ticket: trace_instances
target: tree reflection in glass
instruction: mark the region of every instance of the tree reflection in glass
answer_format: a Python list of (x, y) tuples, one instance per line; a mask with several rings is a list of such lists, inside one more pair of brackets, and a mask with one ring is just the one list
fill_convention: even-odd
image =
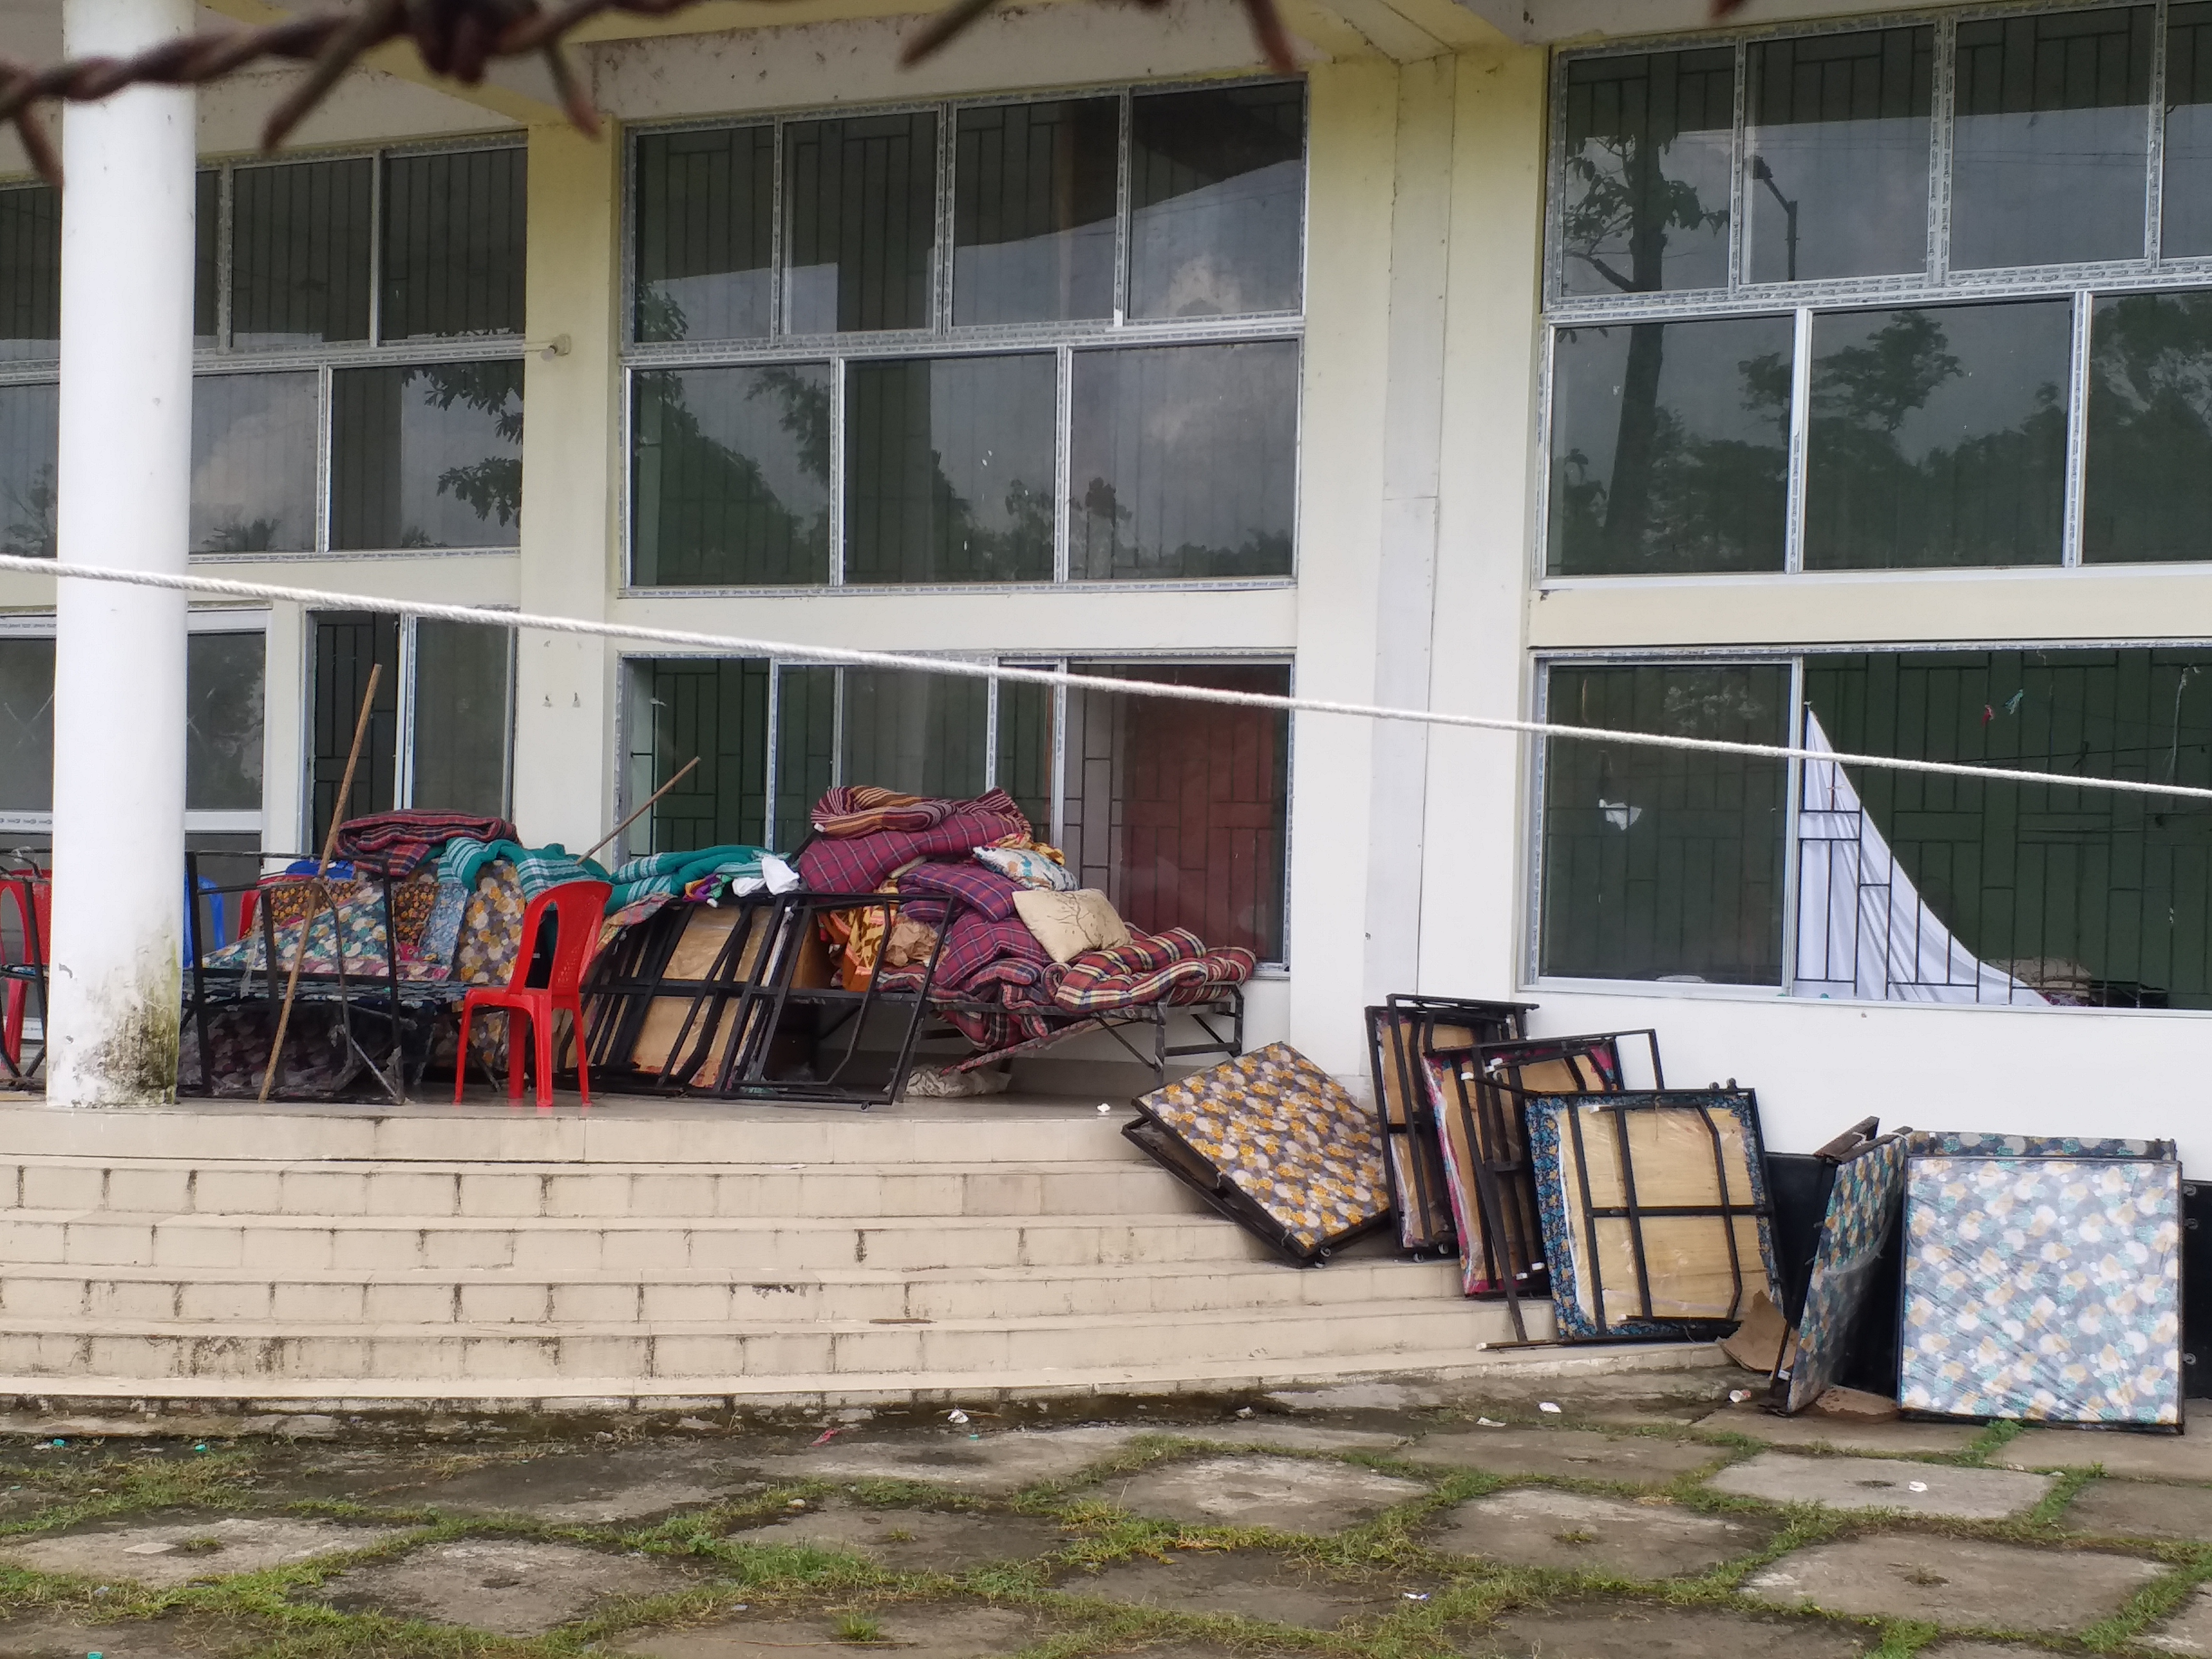
[(813, 584), (829, 581), (830, 383), (829, 365), (819, 362), (641, 372), (635, 376), (632, 581), (640, 586)]
[(1547, 569), (1553, 575), (1781, 569), (1784, 554), (1792, 324), (1789, 317), (1767, 317), (1564, 328), (1555, 337)]
[(520, 362), (510, 360), (343, 369), (333, 374), (331, 545), (337, 550), (511, 546), (518, 544), (522, 472), (523, 370)]
[(1734, 122), (1734, 52), (1717, 49), (1577, 59), (1567, 68), (1561, 279), (1568, 293), (1646, 292), (1722, 286), (1726, 282), (1731, 142)]
[(2100, 298), (2093, 316), (2081, 554), (2087, 562), (2212, 560), (2212, 292)]
[(1934, 30), (1924, 27), (1776, 40), (1754, 45), (1748, 51), (1744, 218), (1746, 277), (1754, 283), (1918, 272), (1926, 264)]
[(1822, 314), (1814, 319), (1804, 561), (1808, 569), (2057, 563), (2061, 556), (2070, 306), (2063, 300), (2007, 305)]

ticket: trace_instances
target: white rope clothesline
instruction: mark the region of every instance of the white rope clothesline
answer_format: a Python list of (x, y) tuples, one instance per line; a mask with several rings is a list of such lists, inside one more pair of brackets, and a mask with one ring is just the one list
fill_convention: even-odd
[(1607, 742), (1758, 758), (1795, 760), (1966, 778), (2212, 801), (2212, 788), (1739, 742), (1200, 687), (936, 657), (815, 645), (283, 586), (204, 576), (118, 569), (0, 555), (0, 570), (210, 595), (389, 614), (850, 666), (875, 667), (1270, 709), (1296, 714), (1324, 714), (1583, 741)]

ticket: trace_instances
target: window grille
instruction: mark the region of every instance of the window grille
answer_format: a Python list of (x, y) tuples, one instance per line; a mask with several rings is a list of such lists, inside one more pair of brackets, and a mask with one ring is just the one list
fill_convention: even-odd
[[(510, 548), (519, 541), (522, 373), (514, 343), (523, 331), (525, 151), (510, 144), (234, 164), (202, 169), (196, 185), (191, 551), (217, 556), (434, 547)], [(0, 187), (0, 544), (10, 553), (52, 554), (59, 264), (58, 214), (47, 186)]]
[(1114, 690), (1112, 680), (1137, 678), (1287, 695), (1290, 668), (1275, 663), (1117, 663), (1021, 659), (1021, 666), (1066, 666), (1101, 678), (1100, 688), (1066, 690), (973, 678), (735, 659), (633, 659), (628, 668), (625, 797), (642, 801), (696, 756), (702, 762), (629, 836), (629, 854), (759, 842), (788, 852), (806, 837), (811, 805), (835, 783), (872, 783), (917, 793), (966, 796), (1003, 787), (1085, 884), (1103, 890), (1133, 928), (1190, 927), (1209, 944), (1240, 944), (1269, 962), (1284, 958), (1290, 722), (1279, 712), (1172, 702)]
[(1770, 742), (1792, 731), (1805, 747), (2052, 772), (2048, 786), (1997, 781), (1551, 741), (1543, 752), (1538, 972), (1544, 976), (1767, 985), (1799, 995), (1922, 1001), (2203, 1009), (2212, 1006), (2212, 816), (2196, 804), (2078, 788), (2068, 775), (2212, 787), (2212, 648), (2138, 647), (1820, 653), (1766, 661), (1550, 662), (1543, 677), (1547, 720)]
[(1304, 85), (1264, 82), (930, 106), (640, 133), (631, 148), (629, 581), (640, 587), (965, 585), (1066, 580), (1281, 580), (1291, 574), (1305, 179)]
[(2187, 531), (2212, 503), (2212, 347), (2200, 319), (2212, 283), (2212, 7), (2161, 4), (2030, 8), (1863, 25), (1777, 28), (1559, 54), (1556, 65), (1546, 291), (1550, 336), (1539, 407), (1549, 460), (1538, 542), (1545, 577), (2205, 560), (2212, 550)]

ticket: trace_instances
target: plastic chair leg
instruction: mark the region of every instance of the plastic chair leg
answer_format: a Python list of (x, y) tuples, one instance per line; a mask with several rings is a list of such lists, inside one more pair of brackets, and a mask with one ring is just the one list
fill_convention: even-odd
[(453, 1103), (461, 1104), (466, 1079), (466, 1070), (470, 1052), (471, 1012), (465, 1001), (460, 1013), (459, 1042), (457, 1049)]
[(507, 1015), (507, 1042), (508, 1051), (508, 1097), (511, 1102), (519, 1100), (523, 1094), (526, 1053), (524, 1044), (526, 1028), (532, 1024), (527, 1011), (519, 1006), (510, 1006), (504, 1010)]
[(556, 1023), (549, 1009), (544, 1018), (532, 1020), (534, 1056), (537, 1071), (537, 1103), (540, 1111), (551, 1111), (554, 1103), (554, 1033)]
[(574, 1012), (574, 1038), (575, 1049), (580, 1093), (582, 1106), (587, 1108), (590, 1104), (588, 1064), (584, 1039), (582, 1018), (580, 1009)]

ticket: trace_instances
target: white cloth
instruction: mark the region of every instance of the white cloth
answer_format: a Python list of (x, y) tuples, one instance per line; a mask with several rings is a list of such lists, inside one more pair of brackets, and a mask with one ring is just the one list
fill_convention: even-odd
[[(1802, 809), (1799, 814), (1796, 995), (1887, 1000), (2042, 1005), (2047, 1000), (2027, 985), (1975, 957), (1929, 908), (1869, 815), (1840, 763), (1808, 761), (1802, 769)], [(1807, 710), (1805, 748), (1833, 752), (1816, 717)]]

